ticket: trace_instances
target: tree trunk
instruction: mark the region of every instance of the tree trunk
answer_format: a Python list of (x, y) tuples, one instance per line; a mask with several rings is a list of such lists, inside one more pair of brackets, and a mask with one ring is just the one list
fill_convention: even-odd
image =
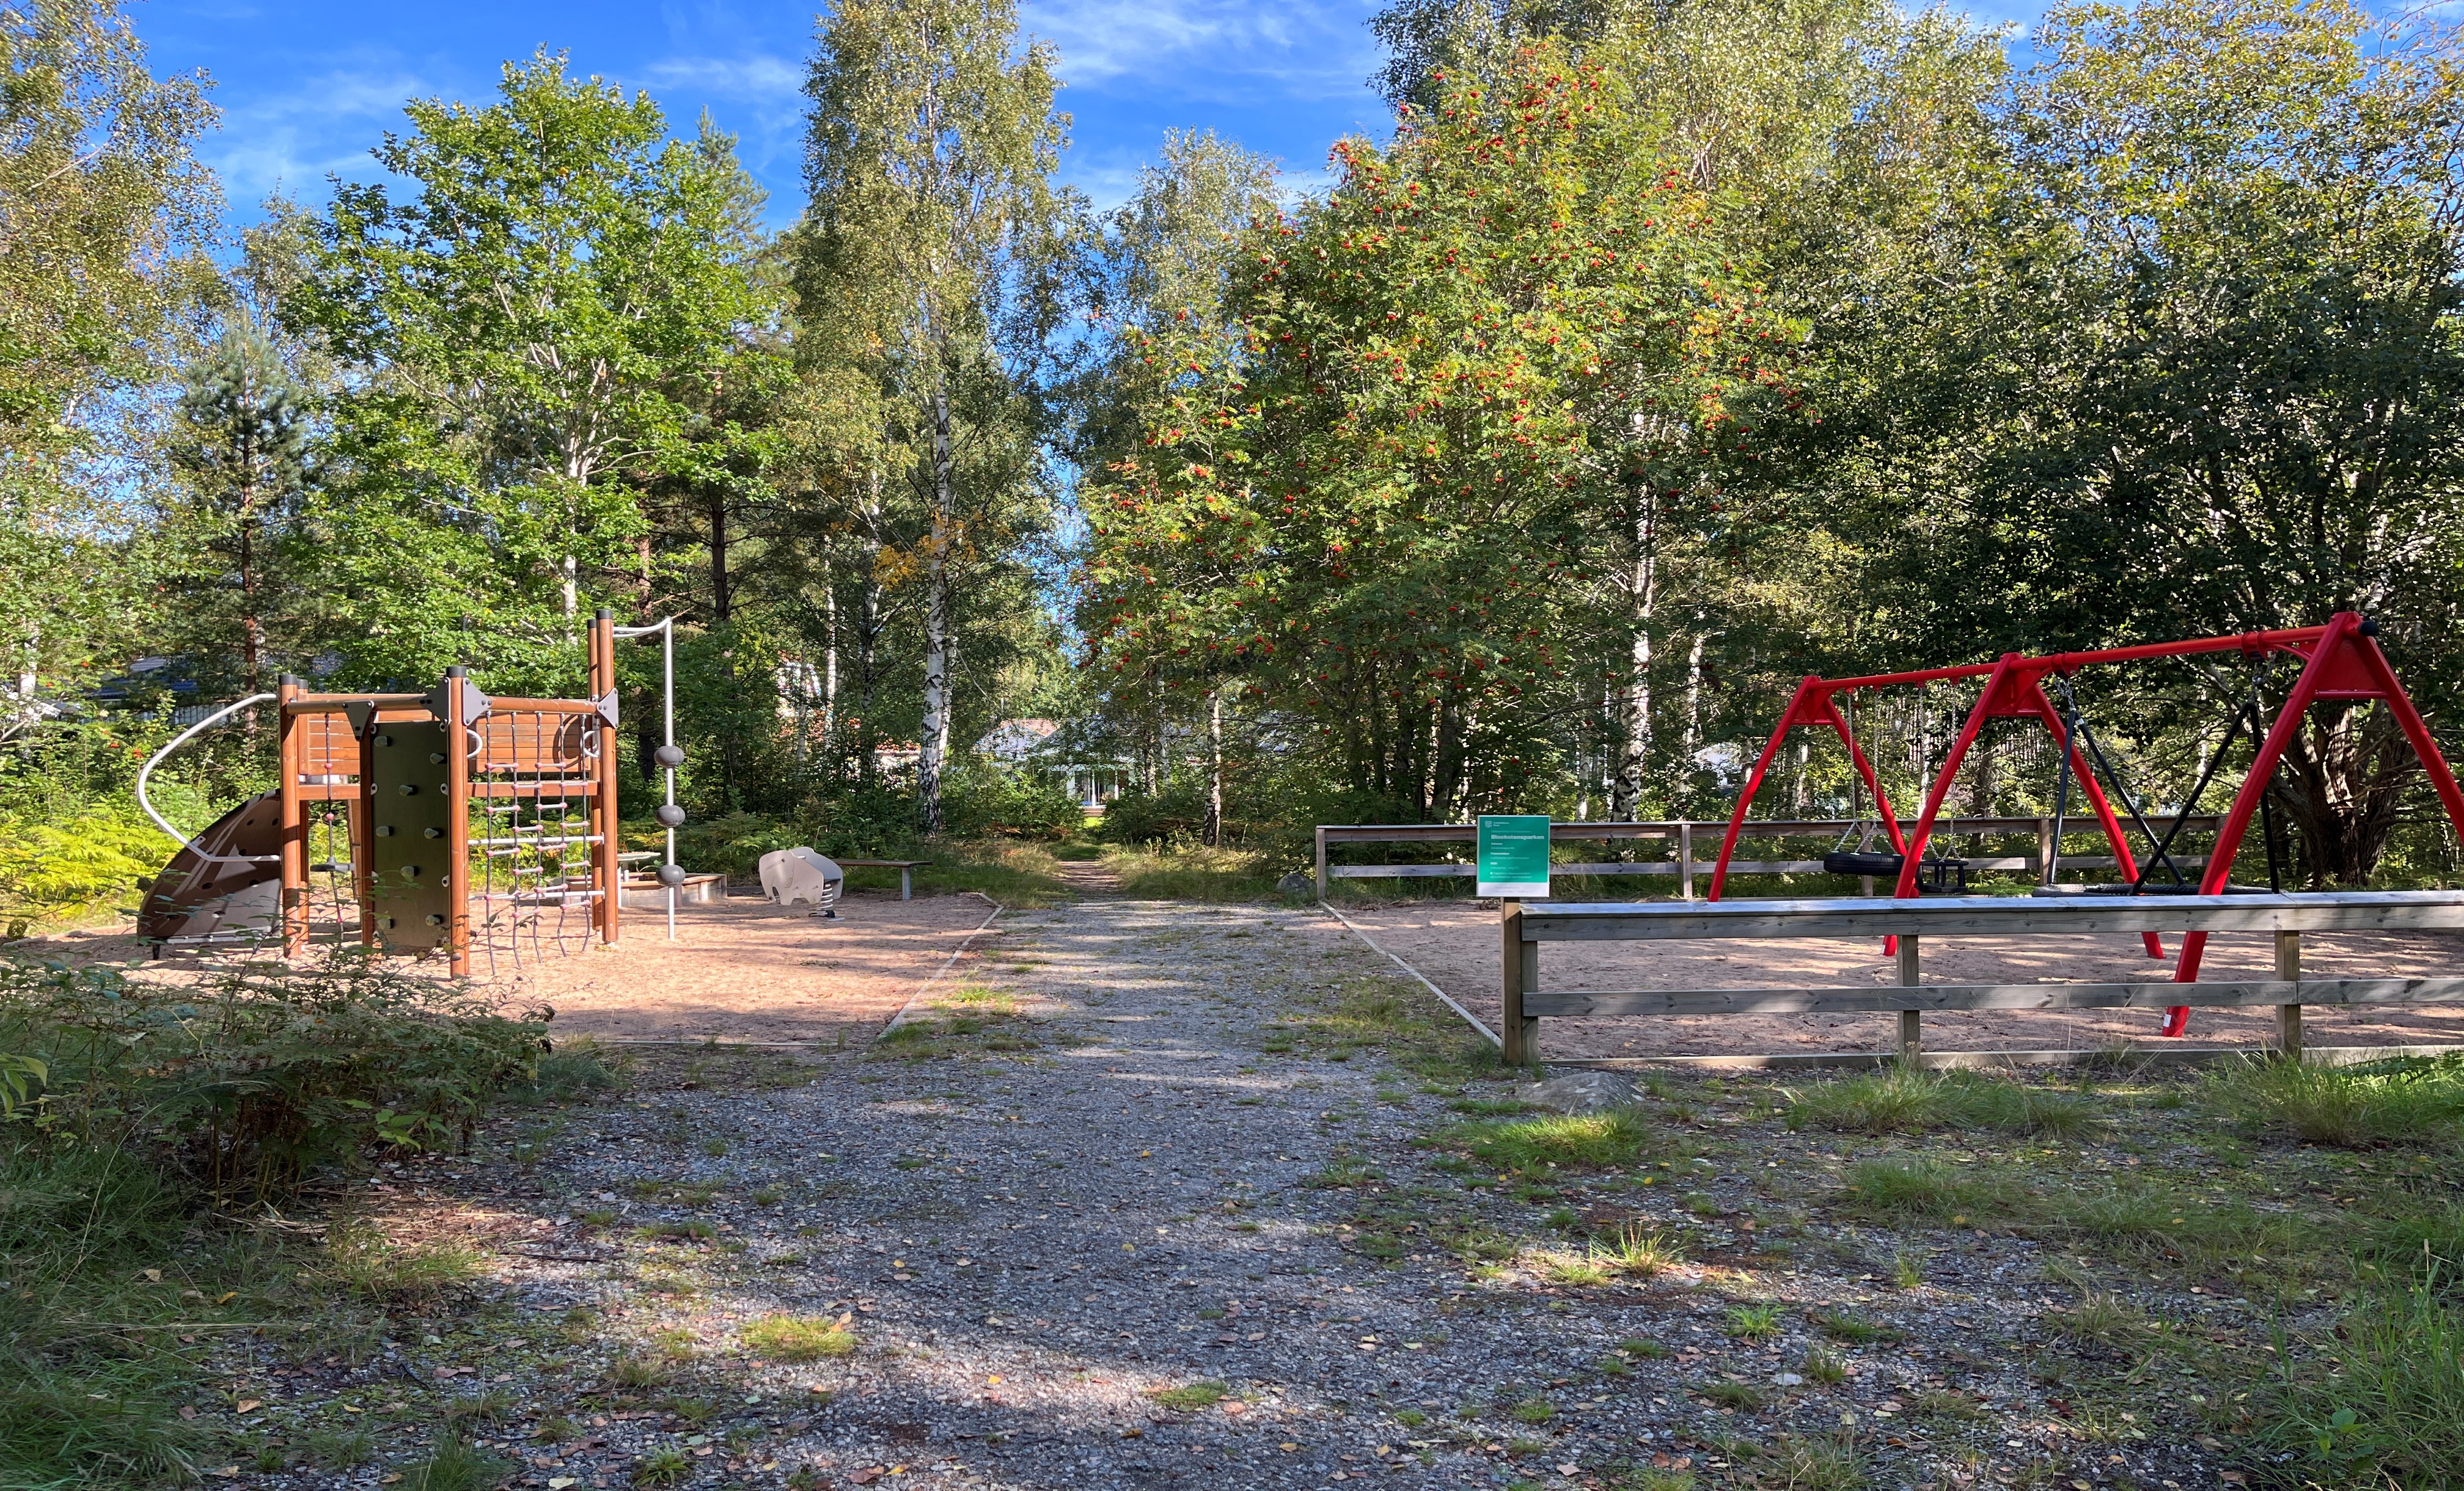
[(835, 754), (838, 738), (838, 706), (839, 622), (834, 581), (825, 568), (825, 655), (824, 676), (824, 696), (823, 742), (825, 758), (832, 762), (835, 771)]
[(724, 492), (714, 488), (710, 493), (708, 511), (710, 522), (710, 575), (713, 598), (712, 618), (715, 623), (723, 625), (732, 620), (732, 579), (729, 568), (729, 537)]
[(1707, 636), (1698, 628), (1689, 645), (1684, 699), (1684, 723), (1682, 758), (1678, 764), (1685, 812), (1690, 815), (1695, 795), (1696, 775), (1700, 768), (1698, 757), (1701, 750), (1701, 702), (1704, 654)]
[(1624, 715), (1620, 756), (1611, 789), (1611, 818), (1621, 822), (1639, 818), (1647, 763), (1654, 741), (1651, 673), (1653, 647), (1651, 629), (1656, 608), (1656, 495), (1646, 486), (1639, 493), (1635, 515), (1634, 556), (1628, 583), (1633, 614), (1629, 662), (1631, 675), (1623, 690)]
[(1203, 842), (1209, 847), (1221, 847), (1222, 816), (1222, 699), (1221, 688), (1210, 692), (1208, 743), (1209, 756), (1209, 798), (1203, 831)]
[(952, 710), (950, 680), (950, 560), (955, 539), (956, 500), (953, 486), (953, 459), (948, 389), (945, 373), (934, 387), (931, 403), (934, 515), (926, 572), (926, 626), (923, 690), (923, 720), (920, 734), (916, 785), (919, 824), (926, 834), (938, 834), (944, 825), (942, 784)]
[(2273, 790), (2298, 833), (2298, 862), (2305, 882), (2315, 889), (2331, 882), (2347, 888), (2364, 888), (2376, 871), (2398, 822), (2405, 790), (2420, 768), (2409, 743), (2384, 705), (2346, 706), (2331, 719), (2321, 709), (2293, 735)]

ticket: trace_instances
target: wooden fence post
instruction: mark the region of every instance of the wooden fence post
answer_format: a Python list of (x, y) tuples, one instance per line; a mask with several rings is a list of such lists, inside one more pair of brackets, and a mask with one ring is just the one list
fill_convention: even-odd
[[(2277, 1006), (2277, 1046), (2279, 1055), (2297, 1063), (2302, 1059), (2302, 1007), (2299, 1002)], [(2297, 930), (2283, 930), (2276, 932), (2276, 976), (2281, 980), (2298, 982), (2301, 976), (2301, 932)]]
[(1327, 900), (1329, 888), (1327, 845), (1325, 825), (1319, 824), (1314, 829), (1314, 874), (1317, 898), (1322, 902)]
[(1682, 899), (1690, 900), (1694, 898), (1694, 876), (1693, 823), (1688, 820), (1678, 824), (1678, 858)]
[[(1916, 934), (1903, 932), (1899, 935), (1896, 952), (1898, 982), (1902, 987), (1913, 987), (1921, 984), (1920, 939)], [(1900, 1061), (1905, 1065), (1914, 1066), (1922, 1051), (1920, 1010), (1904, 1009), (1898, 1013)]]
[(1537, 947), (1524, 942), (1522, 927), (1523, 907), (1517, 898), (1501, 899), (1502, 954), (1500, 1038), (1504, 1062), (1510, 1066), (1523, 1066), (1536, 1060), (1536, 1020), (1524, 1016), (1524, 994), (1536, 972)]
[(2036, 883), (2049, 886), (2054, 883), (2056, 847), (2051, 817), (2040, 817), (2037, 822)]

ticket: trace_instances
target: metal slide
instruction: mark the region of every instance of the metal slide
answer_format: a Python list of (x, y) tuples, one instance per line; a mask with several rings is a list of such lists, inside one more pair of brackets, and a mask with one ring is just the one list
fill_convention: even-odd
[[(233, 808), (180, 850), (154, 881), (140, 909), (139, 932), (148, 942), (212, 937), (219, 933), (227, 940), (276, 935), (282, 828), (279, 790), (260, 794)], [(274, 886), (276, 894), (251, 896), (245, 893), (261, 886)]]

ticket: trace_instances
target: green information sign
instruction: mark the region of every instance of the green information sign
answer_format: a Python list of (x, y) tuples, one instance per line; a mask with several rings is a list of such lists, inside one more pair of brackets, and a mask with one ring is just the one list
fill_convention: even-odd
[(1551, 819), (1548, 815), (1482, 815), (1477, 823), (1477, 895), (1486, 897), (1546, 898), (1549, 894)]

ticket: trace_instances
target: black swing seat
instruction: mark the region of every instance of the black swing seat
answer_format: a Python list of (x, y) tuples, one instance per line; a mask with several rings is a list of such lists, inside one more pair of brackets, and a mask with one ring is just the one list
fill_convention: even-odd
[[(1822, 863), (1826, 873), (1898, 877), (1905, 861), (1900, 853), (1858, 850), (1835, 850), (1825, 854)], [(1918, 861), (1917, 888), (1921, 893), (1965, 892), (1969, 888), (1966, 860), (1955, 858), (1927, 858)]]

